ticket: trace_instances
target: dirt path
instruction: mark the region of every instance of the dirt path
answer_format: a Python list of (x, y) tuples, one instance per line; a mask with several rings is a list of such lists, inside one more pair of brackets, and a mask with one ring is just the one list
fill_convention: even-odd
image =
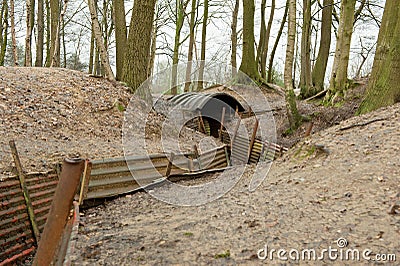
[[(234, 189), (220, 199), (198, 207), (179, 207), (168, 205), (153, 198), (149, 194), (142, 192), (117, 199), (85, 212), (83, 216), (76, 256), (73, 261), (78, 265), (168, 265), (172, 264), (189, 265), (252, 265), (284, 262), (278, 260), (276, 253), (273, 261), (257, 259), (257, 252), (268, 244), (268, 249), (281, 249), (290, 250), (315, 249), (319, 257), (322, 249), (338, 248), (337, 239), (346, 238), (348, 246), (340, 250), (357, 249), (362, 253), (365, 249), (372, 250), (368, 255), (372, 258), (377, 254), (395, 254), (400, 261), (400, 214), (393, 208), (400, 203), (400, 104), (364, 116), (352, 118), (317, 134), (297, 145), (287, 156), (276, 161), (267, 178), (255, 192), (250, 193), (247, 188), (254, 166), (249, 168)], [(332, 262), (326, 253), (323, 261), (306, 261), (317, 264)], [(366, 261), (361, 258), (359, 264), (364, 265)], [(335, 260), (339, 265), (345, 262)]]

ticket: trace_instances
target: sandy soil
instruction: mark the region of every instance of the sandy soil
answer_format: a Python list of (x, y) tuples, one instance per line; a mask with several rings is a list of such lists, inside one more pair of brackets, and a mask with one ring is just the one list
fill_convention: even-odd
[[(312, 136), (299, 143), (284, 157), (275, 162), (265, 181), (255, 192), (249, 192), (247, 187), (255, 167), (248, 169), (234, 189), (220, 199), (199, 207), (179, 207), (166, 204), (143, 192), (125, 196), (84, 212), (76, 256), (73, 261), (78, 265), (252, 265), (284, 262), (277, 259), (276, 252), (274, 259), (259, 260), (257, 253), (267, 245), (269, 250), (314, 249), (320, 257), (321, 251), (330, 247), (340, 250), (357, 249), (362, 253), (365, 249), (371, 250), (370, 258), (375, 258), (376, 254), (395, 254), (400, 260), (400, 144), (400, 104), (362, 116), (352, 118)], [(322, 261), (299, 261), (314, 264), (331, 263), (344, 264), (338, 259), (331, 261), (326, 253)], [(339, 248), (337, 241), (341, 238), (347, 239), (347, 247)], [(362, 258), (356, 263), (363, 265), (367, 262)], [(184, 185), (190, 185), (190, 181), (186, 181)]]

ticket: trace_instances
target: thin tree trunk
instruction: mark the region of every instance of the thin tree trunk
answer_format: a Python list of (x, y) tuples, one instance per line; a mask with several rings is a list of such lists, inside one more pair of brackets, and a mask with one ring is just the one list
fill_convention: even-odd
[(301, 49), (301, 61), (300, 84), (301, 94), (307, 94), (308, 90), (312, 87), (311, 76), (311, 29), (312, 25), (311, 16), (311, 0), (303, 0), (303, 24), (302, 28)]
[(113, 13), (115, 28), (116, 50), (116, 79), (121, 80), (123, 72), (123, 67), (125, 56), (125, 52), (127, 40), (127, 29), (126, 24), (125, 13), (124, 0), (113, 0)]
[[(88, 70), (89, 74), (94, 74), (94, 64), (95, 46), (95, 41), (93, 31), (92, 29), (91, 31), (91, 37), (90, 44), (89, 59)], [(93, 29), (93, 25), (92, 28)]]
[(11, 25), (12, 43), (12, 48), (13, 56), (14, 66), (18, 66), (19, 65), (18, 61), (17, 46), (16, 36), (15, 27), (15, 7), (14, 0), (10, 0), (10, 13)]
[[(147, 79), (149, 61), (149, 57), (151, 46), (151, 34), (153, 26), (156, 0), (135, 0), (132, 12), (128, 40), (128, 48), (126, 52), (123, 75), (123, 81), (131, 88), (131, 92), (135, 92)], [(141, 87), (143, 90), (138, 90), (139, 96), (143, 99), (148, 100), (149, 92), (148, 88)]]
[(237, 73), (237, 25), (239, 9), (239, 0), (236, 0), (232, 17), (231, 32), (231, 45), (232, 49), (231, 54), (232, 76), (235, 76)]
[(43, 65), (43, 58), (44, 38), (44, 0), (38, 0), (37, 19), (37, 36), (36, 51), (36, 55), (35, 66), (38, 67), (42, 67)]
[(204, 10), (202, 26), (202, 30), (201, 51), (200, 61), (199, 72), (199, 80), (197, 90), (199, 91), (204, 89), (204, 72), (205, 68), (206, 52), (206, 46), (207, 30), (207, 26), (209, 15), (209, 2), (208, 0), (204, 0)]
[(1, 26), (0, 31), (0, 40), (1, 44), (0, 49), (0, 66), (4, 66), (5, 52), (6, 54), (8, 38), (7, 40), (8, 30), (8, 5), (7, 0), (3, 0), (3, 3), (1, 13), (0, 22)]
[(66, 68), (67, 64), (67, 54), (66, 49), (65, 32), (65, 20), (63, 15), (61, 24), (62, 26), (61, 35), (62, 39), (63, 55), (63, 67)]
[(321, 32), (321, 36), (318, 55), (312, 73), (312, 81), (314, 89), (307, 95), (303, 95), (303, 98), (307, 98), (323, 90), (324, 88), (324, 82), (329, 55), (330, 48), (331, 44), (331, 38), (332, 18), (333, 4), (333, 0), (324, 0), (323, 5), (322, 17)]
[(294, 93), (293, 80), (293, 68), (295, 48), (296, 28), (296, 0), (289, 0), (288, 21), (288, 29), (287, 46), (285, 64), (284, 72), (284, 76), (286, 107), (286, 112), (288, 117), (290, 128), (291, 130), (297, 129), (301, 122), (301, 118), (298, 112), (297, 107), (296, 101)]
[(336, 45), (335, 55), (332, 72), (331, 76), (329, 89), (327, 94), (325, 98), (325, 102), (335, 103), (337, 97), (343, 95), (347, 89), (348, 85), (348, 78), (347, 74), (348, 68), (351, 40), (353, 28), (354, 15), (356, 0), (342, 0), (341, 7), (341, 11), (339, 27)]
[(57, 40), (59, 43), (59, 36), (57, 36), (59, 25), (58, 26), (59, 21), (60, 11), (60, 4), (59, 0), (49, 0), (50, 12), (50, 42), (49, 59), (46, 66), (51, 67), (49, 66), (59, 67), (60, 65), (60, 46), (58, 42), (57, 44)]
[(5, 15), (5, 11), (7, 7), (8, 10), (7, 1), (3, 0), (1, 3), (0, 16), (0, 49), (2, 49), (3, 45), (3, 23)]
[(275, 9), (275, 0), (272, 0), (270, 15), (266, 31), (265, 38), (265, 42), (264, 47), (262, 51), (261, 56), (260, 66), (262, 71), (261, 72), (261, 77), (264, 79), (266, 79), (266, 65), (268, 53), (269, 45), (270, 34), (274, 17)]
[(189, 35), (190, 35), (189, 39), (188, 56), (188, 60), (186, 70), (184, 92), (188, 92), (190, 87), (191, 82), (191, 78), (193, 55), (193, 51), (195, 39), (195, 26), (196, 28), (195, 22), (196, 12), (197, 2), (196, 0), (192, 0), (191, 12), (190, 17), (190, 24), (189, 22), (190, 31)]
[(35, 9), (34, 5), (32, 7), (32, 1), (34, 3), (34, 1), (30, 0), (26, 0), (26, 27), (25, 46), (25, 61), (24, 66), (32, 66), (32, 58), (31, 43), (31, 39), (33, 27), (32, 18), (32, 12), (33, 14)]
[(51, 40), (51, 19), (50, 0), (45, 0), (46, 8), (46, 53), (45, 66), (49, 67), (51, 63)]
[(172, 62), (172, 75), (171, 94), (175, 95), (178, 93), (177, 88), (178, 84), (177, 83), (177, 74), (178, 76), (177, 69), (177, 65), (179, 62), (179, 50), (181, 43), (180, 38), (181, 32), (183, 25), (185, 16), (185, 12), (187, 4), (188, 4), (189, 0), (185, 0), (186, 2), (182, 0), (176, 0), (176, 25), (174, 42), (174, 46)]
[(265, 68), (264, 71), (261, 67), (261, 61), (262, 51), (263, 51), (265, 47), (266, 31), (265, 14), (266, 4), (266, 0), (262, 0), (261, 3), (261, 23), (260, 32), (259, 41), (257, 49), (256, 61), (258, 66), (258, 70), (262, 76), (262, 72), (265, 72)]
[(52, 56), (50, 67), (60, 67), (60, 42), (60, 33), (62, 32), (63, 20), (65, 13), (67, 9), (68, 0), (64, 0), (62, 13), (61, 11), (60, 15), (58, 23), (57, 21), (57, 26), (55, 35), (55, 39), (54, 44), (55, 44)]
[(273, 64), (276, 51), (281, 37), (283, 32), (284, 26), (286, 22), (288, 13), (289, 1), (290, 0), (287, 0), (285, 8), (284, 15), (282, 19), (280, 27), (278, 31), (278, 34), (275, 41), (274, 46), (271, 52), (268, 69), (267, 81), (268, 83), (272, 83), (273, 81)]
[[(151, 36), (151, 43), (150, 54), (150, 58), (147, 70), (147, 77), (151, 77), (153, 74), (153, 70), (155, 61), (157, 45), (157, 39), (158, 29), (159, 25), (155, 22), (157, 21), (155, 20), (152, 31)], [(156, 17), (158, 17), (158, 10), (157, 13)]]
[(108, 56), (106, 48), (105, 48), (102, 36), (100, 25), (98, 20), (96, 6), (94, 0), (88, 0), (88, 3), (92, 22), (93, 30), (92, 28), (95, 38), (96, 42), (96, 46), (98, 47), (100, 55), (102, 65), (103, 65), (105, 73), (105, 78), (109, 79), (111, 81), (115, 81), (115, 78), (110, 65)]
[[(100, 54), (99, 49), (96, 45), (94, 59), (94, 67), (93, 74), (97, 76), (101, 76), (101, 69)], [(95, 41), (96, 43), (96, 40)]]

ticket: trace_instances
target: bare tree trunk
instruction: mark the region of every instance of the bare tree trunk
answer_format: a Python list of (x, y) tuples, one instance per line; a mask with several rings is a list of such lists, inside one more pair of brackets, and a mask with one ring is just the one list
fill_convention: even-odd
[(261, 77), (264, 79), (266, 79), (266, 65), (268, 53), (269, 45), (270, 34), (274, 17), (275, 9), (275, 0), (272, 0), (270, 15), (266, 31), (265, 37), (265, 41), (264, 48), (262, 49), (260, 65), (262, 71), (261, 72)]
[(60, 34), (62, 31), (63, 24), (63, 20), (65, 13), (67, 9), (68, 0), (64, 0), (63, 9), (61, 13), (60, 14), (59, 21), (58, 21), (55, 35), (54, 48), (51, 62), (50, 67), (60, 67), (60, 42)]
[(265, 47), (266, 31), (265, 14), (266, 4), (266, 0), (262, 0), (261, 3), (261, 10), (260, 8), (261, 14), (261, 23), (259, 40), (257, 50), (256, 58), (256, 62), (258, 66), (258, 69), (261, 75), (263, 74), (261, 73), (266, 71), (264, 70), (266, 69), (262, 70), (261, 65), (261, 57), (262, 52)]
[(199, 72), (199, 80), (197, 90), (199, 91), (204, 89), (204, 71), (205, 67), (206, 51), (206, 46), (207, 30), (207, 26), (209, 15), (209, 2), (208, 0), (204, 0), (204, 10), (202, 26), (202, 30), (201, 51), (200, 61)]
[[(94, 64), (95, 46), (95, 41), (93, 31), (92, 29), (91, 31), (91, 37), (90, 44), (89, 59), (88, 70), (89, 74), (94, 74)], [(92, 28), (93, 29), (93, 25)]]
[(14, 66), (18, 66), (19, 65), (18, 61), (17, 46), (16, 36), (15, 29), (15, 7), (14, 0), (10, 0), (10, 13), (11, 25), (12, 43), (12, 48), (13, 56)]
[(0, 17), (0, 66), (4, 66), (5, 52), (6, 54), (7, 46), (8, 24), (8, 5), (7, 0), (3, 0), (1, 12)]
[[(153, 71), (156, 54), (157, 44), (157, 40), (158, 28), (159, 26), (155, 20), (153, 27), (151, 35), (151, 43), (150, 54), (150, 58), (147, 71), (147, 76), (150, 77), (153, 75)], [(159, 10), (157, 10), (157, 14), (156, 17), (158, 17), (158, 14)]]
[(301, 61), (300, 84), (301, 93), (304, 94), (311, 88), (311, 30), (312, 25), (311, 16), (311, 0), (303, 0), (303, 24), (302, 28), (301, 49)]
[(100, 25), (98, 20), (96, 6), (94, 0), (88, 0), (88, 3), (91, 16), (92, 24), (92, 31), (93, 31), (96, 42), (96, 46), (98, 47), (100, 55), (102, 65), (103, 65), (105, 73), (105, 78), (109, 79), (111, 81), (115, 81), (115, 79), (114, 75), (110, 66), (109, 60), (106, 48), (105, 48), (102, 36)]
[(0, 13), (0, 50), (2, 49), (3, 45), (3, 29), (4, 23), (3, 23), (5, 15), (6, 7), (8, 11), (8, 7), (7, 2), (8, 1), (4, 0), (1, 3), (0, 8), (1, 6)]
[(58, 25), (60, 13), (60, 4), (59, 0), (49, 0), (50, 12), (50, 41), (49, 60), (46, 62), (48, 67), (52, 66), (55, 67), (59, 67), (60, 65), (60, 47), (59, 43), (57, 45), (57, 41), (59, 42), (59, 36), (57, 36), (58, 30)]
[(332, 14), (333, 8), (333, 0), (324, 0), (323, 4), (322, 19), (321, 32), (321, 36), (318, 55), (316, 61), (315, 65), (312, 72), (312, 81), (314, 89), (313, 91), (306, 95), (303, 95), (303, 99), (309, 97), (323, 90), (324, 88), (324, 82), (331, 43)]
[(189, 36), (190, 34), (189, 40), (188, 55), (188, 59), (186, 71), (185, 81), (184, 92), (188, 92), (190, 87), (191, 81), (190, 83), (191, 78), (190, 78), (192, 70), (193, 51), (195, 39), (195, 27), (196, 29), (195, 20), (196, 12), (197, 2), (196, 0), (192, 0), (191, 12), (190, 17), (190, 24), (189, 22), (190, 31)]
[(286, 93), (285, 92), (286, 104), (286, 110), (289, 122), (290, 128), (291, 130), (297, 129), (301, 122), (301, 118), (298, 112), (297, 107), (296, 101), (294, 93), (293, 80), (293, 67), (295, 47), (296, 29), (296, 0), (289, 0), (288, 21), (288, 29), (287, 46), (285, 63), (284, 76), (284, 81)]
[(25, 47), (25, 61), (24, 66), (28, 66), (28, 67), (32, 66), (32, 58), (31, 43), (31, 39), (33, 27), (32, 18), (35, 10), (34, 1), (30, 0), (26, 0), (26, 26)]
[(400, 102), (400, 78), (399, 74), (400, 66), (400, 51), (400, 6), (397, 0), (387, 0), (385, 4), (385, 8), (379, 33), (375, 58), (370, 79), (367, 88), (367, 93), (366, 97), (361, 104), (358, 111), (359, 114), (365, 113)]
[(44, 0), (46, 5), (46, 53), (45, 66), (49, 67), (51, 63), (51, 21), (51, 17), (50, 0)]
[(276, 51), (281, 37), (283, 32), (284, 26), (286, 22), (288, 13), (289, 1), (290, 0), (287, 0), (283, 18), (282, 19), (280, 27), (278, 31), (278, 34), (275, 41), (274, 46), (271, 52), (268, 69), (267, 81), (268, 83), (272, 83), (273, 81), (273, 64)]
[(236, 0), (232, 17), (231, 32), (231, 44), (232, 48), (231, 55), (232, 75), (233, 76), (235, 76), (237, 71), (237, 25), (239, 9), (239, 0)]
[(67, 54), (66, 49), (65, 32), (65, 21), (64, 16), (62, 16), (62, 20), (61, 25), (62, 25), (61, 32), (62, 43), (63, 51), (63, 67), (66, 68), (67, 64)]
[(177, 65), (179, 61), (179, 49), (181, 45), (180, 36), (184, 21), (186, 7), (189, 1), (189, 0), (176, 0), (176, 25), (174, 42), (174, 46), (172, 62), (172, 75), (171, 94), (175, 95), (178, 93), (177, 88)]
[(36, 55), (35, 66), (38, 67), (42, 67), (43, 65), (43, 59), (44, 39), (44, 0), (38, 0), (37, 19), (37, 36), (36, 51)]
[[(153, 26), (156, 0), (135, 0), (132, 12), (128, 40), (128, 48), (126, 52), (123, 75), (123, 81), (129, 85), (131, 89), (131, 92), (135, 92), (147, 79), (149, 61), (149, 57), (151, 46), (151, 34)], [(148, 92), (147, 88), (143, 88), (143, 90), (138, 91), (140, 97), (147, 100)]]
[(125, 52), (127, 40), (127, 31), (125, 13), (124, 0), (113, 0), (113, 18), (114, 16), (116, 47), (116, 79), (121, 80), (123, 72), (123, 67), (125, 56)]
[(239, 70), (254, 80), (259, 80), (259, 75), (257, 69), (257, 65), (255, 60), (254, 37), (254, 13), (255, 9), (254, 0), (243, 0), (243, 38), (242, 61)]
[[(99, 49), (96, 45), (94, 59), (93, 65), (94, 64), (93, 74), (97, 76), (101, 76), (101, 69), (100, 54)], [(95, 41), (96, 43), (96, 40)]]
[(348, 85), (348, 77), (347, 75), (349, 59), (351, 39), (353, 29), (354, 15), (356, 0), (342, 0), (341, 5), (341, 11), (339, 27), (336, 46), (335, 56), (333, 66), (328, 93), (325, 97), (325, 102), (334, 103), (338, 96), (342, 96), (347, 89)]

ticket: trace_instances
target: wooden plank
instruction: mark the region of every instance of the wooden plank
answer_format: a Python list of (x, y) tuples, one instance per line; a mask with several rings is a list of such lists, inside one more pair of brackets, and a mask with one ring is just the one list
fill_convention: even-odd
[(84, 172), (82, 176), (81, 185), (78, 203), (80, 205), (82, 205), (84, 200), (87, 196), (88, 191), (89, 187), (90, 175), (91, 177), (92, 161), (91, 163), (88, 159), (86, 160), (85, 161), (85, 165)]
[(224, 125), (225, 115), (226, 109), (224, 106), (222, 109), (221, 121), (220, 125), (219, 138), (221, 141), (222, 139), (222, 132)]
[(174, 157), (174, 153), (171, 152), (170, 160), (169, 160), (166, 171), (166, 177), (168, 178), (170, 176), (173, 163)]
[(250, 142), (249, 148), (247, 156), (247, 157), (249, 161), (250, 157), (253, 147), (256, 137), (257, 131), (258, 129), (259, 121), (256, 119), (253, 129), (252, 136)]
[(23, 191), (24, 198), (26, 203), (28, 214), (32, 229), (35, 240), (35, 241), (36, 246), (39, 242), (40, 236), (40, 232), (38, 228), (37, 223), (35, 216), (34, 211), (29, 193), (26, 184), (25, 177), (16, 146), (15, 142), (14, 140), (10, 140), (9, 144), (11, 149), (12, 154), (18, 173), (21, 188)]
[(234, 129), (233, 136), (231, 140), (231, 145), (230, 143), (231, 149), (232, 151), (233, 144), (236, 138), (239, 127), (241, 122), (241, 118), (239, 116), (238, 121)]

